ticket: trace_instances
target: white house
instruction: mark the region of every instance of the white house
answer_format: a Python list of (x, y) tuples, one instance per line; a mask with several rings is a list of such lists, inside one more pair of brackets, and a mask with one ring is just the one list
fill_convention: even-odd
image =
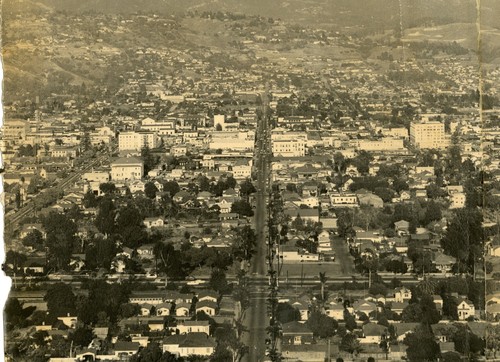
[(475, 308), (473, 303), (469, 300), (464, 298), (464, 299), (460, 300), (457, 307), (458, 316), (459, 320), (465, 320), (470, 317), (475, 315)]

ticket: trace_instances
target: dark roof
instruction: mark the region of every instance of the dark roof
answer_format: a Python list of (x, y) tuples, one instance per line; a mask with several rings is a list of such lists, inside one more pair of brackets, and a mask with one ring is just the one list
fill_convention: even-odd
[(286, 323), (282, 325), (282, 327), (283, 335), (292, 334), (302, 334), (311, 335), (314, 333), (304, 324), (295, 321), (287, 323)]
[(139, 342), (118, 341), (117, 341), (114, 347), (115, 351), (138, 351), (138, 350), (140, 346)]

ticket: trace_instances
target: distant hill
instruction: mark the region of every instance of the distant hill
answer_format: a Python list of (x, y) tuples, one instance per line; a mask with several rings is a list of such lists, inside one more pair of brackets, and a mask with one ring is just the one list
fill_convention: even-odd
[[(317, 25), (319, 23), (345, 27), (371, 27), (391, 29), (401, 24), (405, 27), (426, 25), (422, 22), (442, 24), (447, 23), (472, 23), (476, 21), (476, 0), (314, 0), (169, 0), (84, 0), (3, 0), (4, 13), (17, 13), (31, 10), (44, 11), (48, 9), (66, 11), (74, 13), (92, 11), (111, 14), (145, 12), (155, 12), (159, 14), (173, 14), (188, 11), (225, 11), (292, 20), (305, 24)], [(495, 0), (482, 0), (481, 5), (484, 10), (483, 19), (485, 25), (496, 27), (500, 26), (496, 15), (500, 13), (500, 2)]]

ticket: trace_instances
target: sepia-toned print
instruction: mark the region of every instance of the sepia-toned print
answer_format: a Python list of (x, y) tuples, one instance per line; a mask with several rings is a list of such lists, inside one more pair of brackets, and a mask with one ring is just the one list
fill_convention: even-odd
[(4, 307), (4, 360), (11, 362), (251, 362), (500, 361), (500, 147), (500, 2), (495, 0), (145, 0), (6, 0), (2, 1), (3, 124), (1, 135), (5, 255), (3, 269), (12, 285)]

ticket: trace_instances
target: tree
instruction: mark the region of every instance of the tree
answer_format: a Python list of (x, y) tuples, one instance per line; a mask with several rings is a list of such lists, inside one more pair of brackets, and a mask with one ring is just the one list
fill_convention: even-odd
[(336, 320), (326, 315), (325, 315), (318, 311), (313, 311), (310, 315), (307, 321), (307, 325), (311, 330), (316, 337), (323, 338), (327, 338), (333, 336), (338, 326), (338, 324)]
[(166, 181), (163, 186), (163, 190), (164, 192), (168, 192), (170, 195), (172, 197), (180, 191), (180, 187), (178, 183), (175, 181)]
[(407, 351), (407, 356), (410, 361), (436, 361), (440, 354), (440, 349), (438, 344), (432, 332), (429, 327), (420, 326), (416, 328), (415, 332), (407, 335), (404, 341), (404, 343), (408, 346)]
[(42, 233), (36, 229), (31, 231), (23, 238), (23, 245), (26, 246), (39, 250), (43, 249), (44, 242)]
[(116, 221), (116, 230), (121, 236), (125, 245), (131, 248), (136, 248), (146, 237), (145, 227), (143, 223), (143, 218), (136, 206), (130, 203), (125, 207), (120, 208), (117, 214)]
[(427, 203), (425, 214), (423, 221), (423, 225), (427, 225), (433, 221), (436, 221), (441, 220), (442, 217), (441, 208), (438, 203), (432, 200)]
[(240, 183), (240, 194), (247, 197), (247, 199), (249, 195), (256, 192), (256, 190), (250, 179), (245, 179), (244, 181)]
[(369, 172), (370, 163), (373, 161), (373, 156), (368, 152), (363, 150), (358, 153), (358, 154), (352, 161), (353, 163), (361, 174), (365, 174)]
[(397, 273), (405, 274), (408, 270), (408, 268), (406, 264), (401, 260), (391, 260), (385, 265), (386, 267), (386, 271), (390, 272)]
[[(217, 346), (214, 355), (210, 361), (216, 361), (225, 362), (229, 360), (234, 362), (239, 361), (244, 352), (248, 349), (246, 347), (238, 338), (236, 332), (231, 326), (226, 324), (221, 326), (216, 329), (214, 334), (217, 342)], [(225, 357), (225, 356), (229, 356), (229, 359)]]
[(69, 313), (74, 313), (76, 305), (76, 298), (72, 290), (71, 285), (60, 282), (49, 286), (43, 300), (47, 303), (47, 307), (49, 314), (55, 317), (61, 316), (65, 316)]
[(8, 332), (14, 328), (22, 328), (27, 325), (26, 320), (34, 311), (35, 307), (30, 307), (24, 308), (22, 303), (16, 298), (9, 297), (6, 302), (5, 306), (4, 311), (6, 326)]
[(254, 215), (254, 213), (251, 206), (247, 201), (243, 200), (236, 200), (231, 206), (231, 212), (236, 213), (242, 216), (246, 216), (250, 217)]
[(319, 274), (319, 278), (321, 285), (321, 300), (323, 301), (325, 300), (324, 289), (327, 280), (326, 273), (324, 272), (320, 272)]
[(169, 361), (169, 359), (164, 358), (162, 350), (157, 342), (150, 342), (146, 347), (142, 349), (135, 355), (130, 359), (130, 362), (158, 362)]
[(442, 239), (441, 243), (445, 253), (456, 258), (458, 264), (467, 265), (472, 270), (474, 264), (482, 254), (484, 237), (482, 226), (483, 217), (481, 211), (474, 209), (459, 209), (448, 227), (444, 238)]
[(154, 183), (149, 181), (145, 184), (145, 188), (144, 190), (145, 194), (148, 198), (153, 199), (156, 197), (156, 192), (157, 194), (158, 190)]
[(107, 183), (101, 183), (99, 186), (100, 191), (106, 195), (108, 195), (112, 194), (116, 192), (116, 187), (114, 183), (110, 182), (105, 182)]
[(359, 341), (355, 335), (351, 333), (347, 333), (347, 334), (343, 336), (340, 344), (340, 348), (341, 350), (349, 353), (352, 355), (357, 354), (362, 351), (362, 348)]
[(486, 329), (485, 337), (486, 343), (486, 348), (491, 351), (493, 351), (493, 355), (494, 359), (496, 357), (496, 353), (500, 347), (500, 325), (497, 325), (489, 324)]
[(84, 327), (79, 327), (74, 330), (69, 336), (69, 340), (73, 342), (75, 346), (86, 347), (88, 346), (93, 339), (94, 336), (92, 331), (93, 330), (88, 327), (82, 326)]
[(485, 344), (483, 339), (478, 336), (471, 331), (468, 325), (464, 325), (455, 323), (456, 329), (452, 337), (455, 346), (455, 350), (463, 354), (471, 361), (471, 354), (476, 354), (484, 352)]
[(216, 268), (212, 270), (212, 271), (209, 282), (209, 286), (214, 290), (220, 293), (221, 294), (228, 292), (229, 288), (227, 281), (225, 272), (220, 269)]
[(150, 149), (149, 146), (145, 145), (141, 150), (141, 158), (144, 164), (144, 174), (149, 174), (147, 173), (153, 169), (154, 169), (159, 162), (159, 157), (154, 155), (153, 154)]
[(301, 315), (299, 310), (295, 309), (293, 306), (288, 303), (284, 302), (286, 303), (279, 303), (278, 302), (276, 316), (277, 314), (277, 319), (280, 323), (284, 324), (289, 322), (298, 321), (301, 319)]
[(98, 212), (95, 220), (95, 224), (98, 230), (102, 233), (106, 235), (110, 235), (114, 233), (115, 229), (115, 219), (116, 215), (115, 206), (113, 200), (109, 197), (104, 197), (99, 204)]
[(117, 252), (116, 243), (111, 237), (105, 238), (97, 237), (86, 247), (85, 254), (86, 255), (85, 262), (86, 266), (89, 270), (93, 270), (97, 269), (102, 268), (109, 270), (110, 269), (112, 260), (115, 258)]
[(237, 259), (242, 260), (250, 260), (255, 252), (256, 242), (256, 235), (254, 231), (249, 225), (243, 227), (238, 229), (237, 235), (232, 246), (233, 250), (233, 254)]
[(76, 239), (77, 225), (67, 217), (67, 215), (54, 212), (51, 212), (48, 216), (42, 219), (42, 224), (47, 234), (46, 241), (46, 245), (48, 249), (48, 258), (49, 264), (59, 270), (67, 268), (72, 254)]
[(12, 265), (13, 271), (16, 272), (22, 267), (23, 267), (27, 260), (27, 256), (24, 254), (13, 250), (9, 250), (6, 254), (5, 263), (8, 264)]

